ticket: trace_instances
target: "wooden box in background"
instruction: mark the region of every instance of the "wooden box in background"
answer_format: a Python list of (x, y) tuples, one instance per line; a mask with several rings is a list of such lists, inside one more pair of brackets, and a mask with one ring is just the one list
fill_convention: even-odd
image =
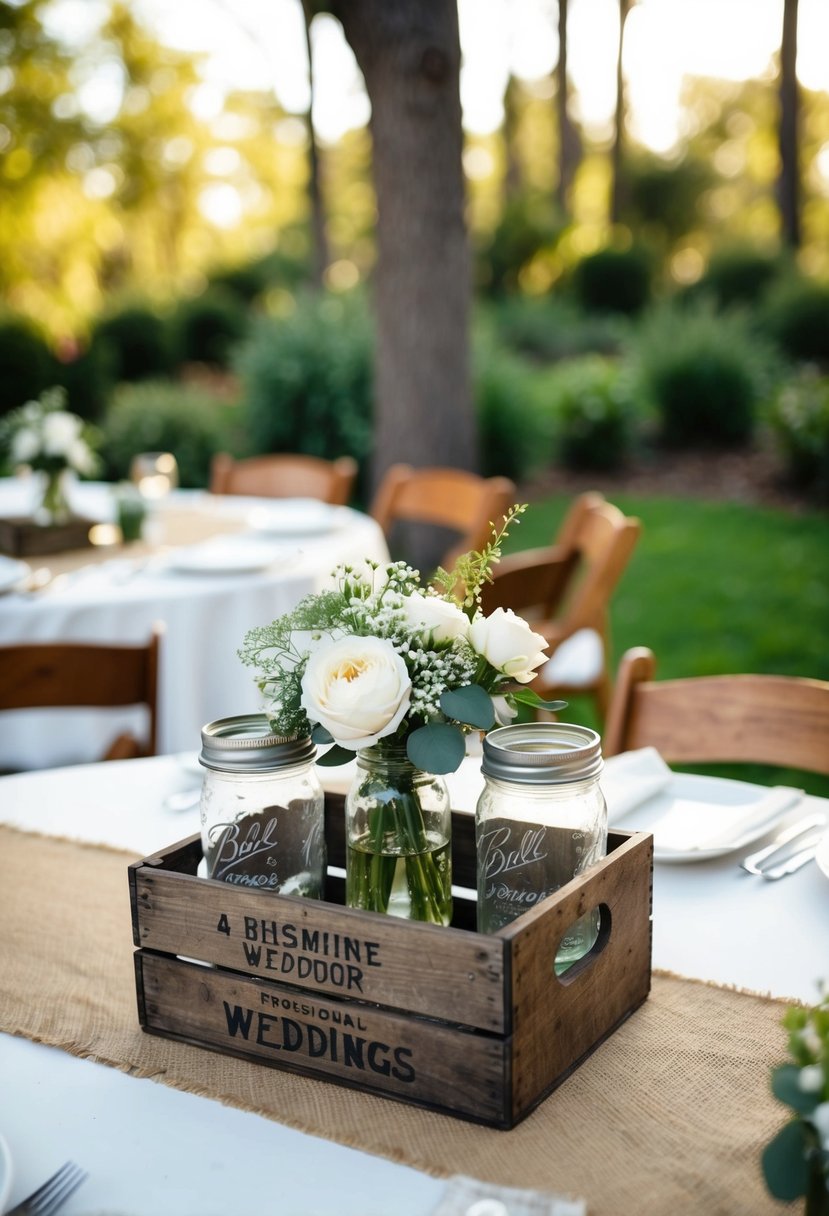
[(95, 521), (91, 519), (76, 517), (63, 524), (41, 525), (28, 518), (16, 518), (0, 519), (0, 551), (17, 558), (26, 558), (32, 556), (43, 556), (69, 550), (85, 548), (90, 545), (89, 532)]
[[(652, 837), (641, 833), (610, 832), (607, 858), (492, 936), (476, 932), (474, 817), (454, 812), (453, 817), (453, 880), (470, 893), (456, 898), (452, 927), (444, 928), (343, 907), (344, 879), (329, 874), (324, 901), (268, 894), (197, 877), (202, 851), (198, 835), (129, 867), (139, 1019), (145, 1031), (416, 1104), (503, 1129), (512, 1128), (558, 1085), (646, 999), (650, 988), (651, 942)], [(567, 927), (595, 906), (601, 908), (601, 929), (593, 951), (558, 979), (552, 968), (557, 946)], [(343, 796), (326, 795), (326, 834), (329, 867), (345, 867)]]

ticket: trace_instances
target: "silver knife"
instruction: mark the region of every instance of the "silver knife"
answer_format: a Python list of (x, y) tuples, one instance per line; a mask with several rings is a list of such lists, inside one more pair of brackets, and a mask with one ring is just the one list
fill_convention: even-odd
[[(788, 844), (809, 832), (815, 832), (826, 827), (826, 819), (821, 813), (815, 813), (798, 821), (778, 834), (771, 844), (741, 860), (739, 864), (742, 868), (751, 873), (759, 875), (769, 872), (762, 869), (762, 863), (784, 848)], [(804, 864), (808, 857), (798, 864)], [(798, 852), (794, 857), (800, 857)]]

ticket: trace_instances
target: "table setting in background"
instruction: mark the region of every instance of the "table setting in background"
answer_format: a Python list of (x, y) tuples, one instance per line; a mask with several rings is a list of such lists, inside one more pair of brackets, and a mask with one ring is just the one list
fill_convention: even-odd
[[(191, 746), (203, 723), (226, 712), (254, 711), (260, 707), (255, 687), (235, 655), (247, 630), (259, 621), (292, 607), (305, 595), (322, 587), (338, 560), (388, 559), (386, 542), (376, 522), (361, 512), (312, 500), (280, 500), (211, 495), (202, 491), (173, 490), (149, 507), (143, 540), (129, 545), (93, 545), (86, 549), (31, 557), (21, 567), (19, 559), (0, 554), (0, 643), (31, 641), (110, 641), (114, 643), (145, 643), (157, 621), (164, 622), (159, 689), (159, 751), (174, 752)], [(27, 710), (23, 715), (7, 715), (0, 747), (0, 768), (34, 768), (94, 759), (96, 711), (62, 724), (60, 733), (49, 727), (56, 719), (46, 711)], [(92, 482), (75, 484), (70, 494), (77, 510), (106, 529), (114, 526), (117, 486)], [(0, 480), (0, 517), (24, 509), (31, 491), (24, 478)], [(107, 722), (122, 730), (135, 729), (140, 711), (108, 711)]]

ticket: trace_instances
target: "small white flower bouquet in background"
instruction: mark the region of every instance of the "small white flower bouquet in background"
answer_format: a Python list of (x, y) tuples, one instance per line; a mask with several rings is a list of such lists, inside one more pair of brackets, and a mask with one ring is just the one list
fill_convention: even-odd
[(511, 717), (520, 703), (558, 710), (563, 702), (544, 702), (526, 686), (546, 659), (546, 640), (513, 612), (499, 608), (487, 617), (480, 610), (481, 592), (509, 527), (526, 508), (513, 507), (485, 550), (463, 556), (451, 572), (439, 570), (430, 586), (423, 585), (420, 573), (404, 563), (336, 568), (332, 588), (307, 596), (292, 612), (247, 634), (239, 657), (255, 669), (273, 731), (287, 737), (310, 733), (317, 744), (331, 746), (316, 762), (325, 767), (358, 758), (364, 773), (346, 805), (348, 834), (347, 901), (352, 905), (447, 924), (451, 908), (448, 839), (451, 821), (443, 774), (457, 770), (464, 756), (467, 734), (492, 728), (505, 704)]
[(0, 452), (4, 461), (12, 470), (24, 466), (43, 475), (41, 522), (64, 522), (70, 515), (63, 479), (68, 471), (87, 476), (95, 473), (99, 463), (95, 454), (96, 432), (78, 416), (65, 410), (66, 394), (62, 387), (54, 387), (44, 391), (38, 399), (30, 401), (7, 415), (0, 425)]

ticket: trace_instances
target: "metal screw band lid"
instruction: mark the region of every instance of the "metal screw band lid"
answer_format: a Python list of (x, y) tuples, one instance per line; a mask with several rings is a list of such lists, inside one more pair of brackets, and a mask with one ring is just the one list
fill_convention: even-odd
[(202, 748), (199, 760), (204, 767), (217, 771), (247, 773), (260, 773), (313, 761), (316, 756), (316, 748), (308, 735), (292, 738), (276, 735), (271, 732), (267, 718), (264, 714), (251, 714), (225, 718), (206, 724), (201, 730)]
[(587, 780), (599, 776), (603, 767), (600, 736), (589, 728), (568, 723), (540, 722), (524, 724), (514, 724), (492, 730), (483, 739), (482, 773), (486, 776), (524, 784), (545, 785)]

